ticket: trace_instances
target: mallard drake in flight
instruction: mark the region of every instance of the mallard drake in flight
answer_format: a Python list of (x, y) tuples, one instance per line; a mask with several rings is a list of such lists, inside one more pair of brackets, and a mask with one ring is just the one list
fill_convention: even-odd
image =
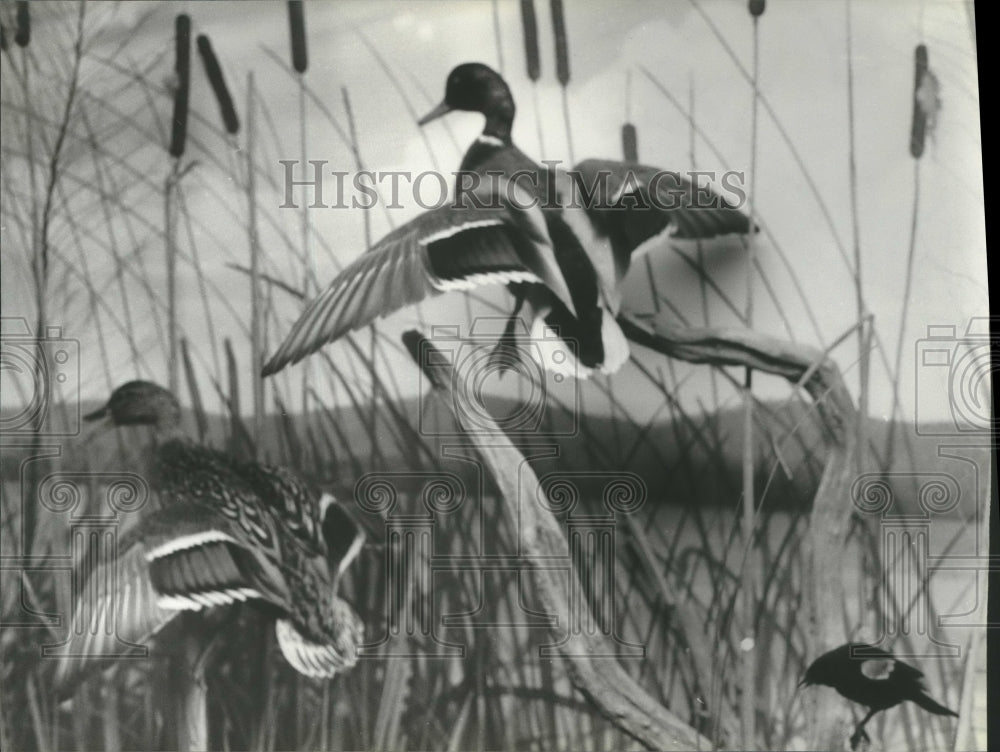
[(550, 170), (526, 156), (510, 139), (516, 106), (505, 80), (488, 66), (471, 62), (456, 67), (448, 77), (444, 101), (420, 121), (421, 126), (453, 110), (478, 111), (486, 117), (485, 128), (463, 157), (454, 204), (429, 211), (384, 238), (340, 273), (320, 296), (311, 302), (263, 369), (267, 377), (340, 337), (398, 309), (446, 291), (495, 284), (507, 285), (516, 297), (516, 307), (501, 342), (515, 338), (514, 319), (526, 305), (533, 352), (548, 370), (584, 377), (593, 372), (613, 373), (628, 357), (629, 347), (615, 320), (621, 303), (619, 289), (636, 248), (662, 233), (680, 238), (708, 238), (749, 231), (749, 218), (718, 195), (673, 172), (612, 160), (585, 160), (570, 171)]

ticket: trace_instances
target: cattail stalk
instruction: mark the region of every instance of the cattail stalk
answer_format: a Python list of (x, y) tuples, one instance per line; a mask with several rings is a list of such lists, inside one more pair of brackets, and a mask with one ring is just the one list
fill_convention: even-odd
[(118, 671), (111, 671), (107, 684), (102, 689), (101, 703), (103, 707), (101, 712), (102, 730), (104, 749), (108, 752), (119, 752), (122, 748), (120, 729), (121, 721), (119, 710), (119, 687), (115, 681)]
[(170, 685), (176, 716), (176, 748), (184, 752), (197, 752), (208, 749), (207, 685), (205, 673), (204, 650), (205, 646), (204, 629), (200, 613), (183, 613), (179, 619), (183, 631), (179, 643), (180, 655), (170, 662)]
[(569, 60), (568, 41), (562, 0), (550, 0), (550, 6), (555, 46), (557, 78), (561, 86), (562, 104), (569, 157), (571, 164), (575, 164), (570, 115), (569, 110), (567, 88), (571, 78)]
[(179, 386), (178, 333), (177, 310), (177, 254), (175, 229), (176, 221), (175, 193), (180, 173), (179, 161), (184, 153), (186, 138), (190, 88), (190, 43), (191, 23), (189, 15), (179, 13), (175, 22), (175, 63), (176, 85), (174, 96), (169, 153), (173, 159), (170, 171), (165, 181), (164, 198), (164, 222), (167, 274), (168, 336), (168, 385), (171, 392), (177, 394)]
[(623, 159), (628, 162), (638, 163), (637, 132), (635, 125), (631, 121), (631, 100), (632, 78), (631, 70), (627, 70), (626, 74), (625, 97), (625, 122), (622, 127), (622, 143)]
[[(32, 194), (32, 243), (37, 311), (35, 337), (46, 337), (49, 322), (48, 293), (50, 266), (50, 232), (56, 196), (61, 176), (61, 161), (76, 103), (80, 76), (80, 68), (84, 52), (84, 27), (86, 4), (81, 0), (78, 9), (69, 86), (65, 99), (54, 142), (45, 166), (46, 179), (43, 195), (38, 197), (34, 166), (33, 142), (30, 134), (37, 126), (30, 108), (32, 97), (28, 81), (28, 72), (31, 66), (26, 46), (30, 37), (30, 18), (26, 2), (18, 5), (18, 35), (24, 39), (17, 42), (22, 46), (23, 80), (28, 138), (29, 170)], [(25, 555), (30, 555), (33, 549), (36, 515), (35, 505), (29, 504), (24, 507), (22, 526)], [(46, 433), (51, 416), (47, 410), (42, 412), (37, 431)], [(47, 472), (48, 459), (35, 463), (36, 478), (43, 478)], [(35, 365), (35, 375), (40, 381), (47, 378), (41, 358)], [(40, 217), (36, 208), (40, 197), (41, 201)]]
[[(699, 284), (701, 296), (703, 320), (705, 326), (711, 326), (711, 318), (708, 297), (707, 273), (705, 263), (704, 242), (700, 239), (696, 239), (695, 244), (699, 275)], [(687, 119), (689, 127), (689, 139), (688, 143), (689, 155), (689, 162), (692, 169), (697, 170), (696, 141), (697, 132), (696, 119), (696, 100), (693, 74), (689, 78), (689, 90)], [(709, 369), (709, 375), (713, 400), (712, 404), (717, 411), (719, 407), (718, 379), (716, 369)]]
[(263, 432), (264, 386), (261, 371), (263, 363), (262, 336), (262, 302), (260, 286), (260, 247), (258, 231), (256, 189), (256, 181), (254, 167), (254, 158), (256, 135), (255, 111), (256, 97), (253, 72), (248, 74), (246, 115), (247, 119), (246, 140), (246, 159), (247, 181), (246, 185), (248, 208), (248, 235), (250, 255), (251, 343), (253, 421), (252, 437), (255, 455), (259, 450)]
[[(752, 389), (753, 370), (748, 367), (745, 371), (745, 381), (743, 393), (742, 522), (742, 531), (746, 552), (741, 570), (742, 639), (740, 643), (741, 653), (741, 699), (740, 703), (741, 733), (741, 748), (745, 750), (756, 749), (756, 700), (757, 646), (755, 588), (754, 576), (755, 560), (753, 555), (756, 515), (754, 448), (754, 399)], [(756, 244), (753, 229), (755, 225), (753, 201), (756, 197), (755, 190), (757, 167), (759, 93), (759, 13), (754, 13), (751, 5), (753, 24), (753, 65), (752, 76), (753, 94), (751, 120), (751, 182), (747, 200), (750, 231), (747, 238), (746, 297), (746, 327), (753, 329), (754, 311), (753, 283), (756, 260)]]
[(210, 39), (207, 35), (201, 34), (197, 38), (197, 45), (204, 69), (215, 97), (219, 105), (220, 111), (226, 131), (231, 135), (235, 135), (239, 129), (239, 120), (218, 59), (213, 50)]
[(537, 19), (534, 6), (534, 0), (521, 0), (520, 4), (527, 74), (532, 83), (532, 98), (540, 153), (544, 154), (545, 148), (538, 93), (538, 83), (541, 73), (541, 68), (538, 37)]
[[(369, 436), (374, 445), (376, 441), (378, 415), (377, 410), (377, 395), (375, 371), (375, 363), (377, 347), (377, 331), (375, 325), (370, 325), (369, 330), (370, 339), (369, 346), (369, 352), (372, 384), (370, 414), (369, 412)], [(363, 164), (361, 156), (353, 110), (347, 87), (342, 87), (342, 96), (352, 149), (356, 165), (360, 171)], [(363, 209), (365, 247), (367, 251), (372, 246), (372, 238), (369, 209)], [(372, 463), (375, 455), (373, 451), (372, 456)], [(370, 469), (375, 470), (374, 463)]]
[(499, 0), (492, 0), (492, 16), (494, 31), (494, 36), (497, 55), (498, 70), (502, 77), (504, 74), (504, 60), (500, 20), (499, 7)]
[(176, 164), (167, 176), (164, 189), (164, 227), (167, 273), (167, 325), (168, 347), (168, 386), (171, 392), (176, 394), (179, 380), (177, 366), (178, 341), (177, 328), (176, 287), (176, 254), (177, 256), (175, 230), (176, 216), (174, 202), (174, 193), (176, 189), (177, 173)]
[(854, 105), (853, 40), (851, 4), (850, 0), (846, 0), (847, 89), (848, 97), (849, 175), (856, 302), (856, 313), (859, 329), (859, 413), (856, 464), (859, 473), (864, 471), (867, 446), (866, 423), (868, 416), (868, 388), (870, 361), (869, 352), (870, 328), (867, 324), (866, 307), (863, 294), (863, 282), (859, 224)]
[[(304, 75), (308, 67), (307, 43), (304, 14), (304, 3), (300, 0), (289, 0), (288, 5), (292, 66), (298, 75), (299, 134), (300, 142), (300, 165), (303, 170), (307, 169), (306, 90)], [(302, 290), (307, 301), (311, 296), (311, 291), (315, 282), (315, 272), (310, 243), (309, 202), (303, 201), (300, 217), (300, 231), (304, 264)], [(302, 413), (307, 421), (309, 414), (309, 397), (310, 365), (307, 360), (302, 367), (301, 391)]]
[(904, 339), (912, 286), (912, 274), (914, 265), (916, 238), (920, 201), (920, 158), (923, 154), (928, 122), (928, 112), (920, 98), (927, 77), (934, 75), (930, 72), (928, 51), (925, 45), (921, 44), (915, 48), (915, 74), (910, 144), (910, 152), (914, 159), (913, 179), (914, 187), (903, 300), (893, 375), (892, 421), (890, 419), (886, 443), (885, 462), (891, 466), (894, 450), (897, 413), (899, 409), (899, 390)]
[(248, 449), (244, 443), (245, 433), (240, 417), (241, 409), (241, 401), (239, 381), (239, 370), (232, 342), (229, 338), (225, 338), (223, 343), (227, 367), (227, 378), (228, 392), (225, 397), (227, 404), (230, 420), (229, 453), (240, 457), (249, 456), (250, 452), (243, 453)]
[(205, 410), (193, 363), (187, 338), (182, 338), (180, 342), (182, 361), (189, 394), (191, 399), (198, 437), (199, 444), (205, 444), (208, 437), (209, 428), (207, 414)]

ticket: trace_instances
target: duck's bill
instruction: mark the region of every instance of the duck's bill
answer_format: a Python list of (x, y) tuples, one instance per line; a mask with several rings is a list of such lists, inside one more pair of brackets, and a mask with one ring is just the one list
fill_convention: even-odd
[(440, 104), (420, 119), (418, 121), (418, 125), (422, 126), (450, 112), (452, 108), (445, 102), (441, 102)]

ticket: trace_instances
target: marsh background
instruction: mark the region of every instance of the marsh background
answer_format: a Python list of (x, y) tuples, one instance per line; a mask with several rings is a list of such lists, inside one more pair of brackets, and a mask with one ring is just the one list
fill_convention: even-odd
[[(31, 3), (28, 45), (19, 45), (16, 4), (3, 3), (2, 106), (3, 522), (4, 556), (60, 557), (55, 570), (3, 570), (3, 748), (158, 748), (169, 742), (161, 676), (168, 649), (90, 681), (69, 707), (56, 704), (38, 647), (64, 638), (70, 591), (69, 517), (103, 504), (101, 484), (82, 481), (78, 507), (52, 512), (34, 494), (38, 465), (66, 474), (128, 469), (141, 434), (77, 441), (77, 417), (124, 380), (143, 377), (175, 386), (192, 436), (218, 447), (287, 464), (349, 499), (372, 473), (392, 480), (399, 510), (420, 510), (432, 476), (455, 475), (467, 493), (456, 512), (434, 515), (435, 572), (429, 590), (406, 595), (433, 602), (434, 634), (401, 635), (381, 648), (410, 656), (370, 657), (326, 686), (298, 677), (274, 654), (259, 620), (249, 608), (211, 667), (211, 740), (217, 748), (618, 748), (630, 742), (571, 686), (559, 660), (540, 659), (537, 647), (551, 638), (533, 615), (531, 583), (510, 574), (452, 566), (448, 558), (510, 551), (516, 536), (501, 516), (490, 476), (474, 463), (445, 459), (452, 413), (428, 394), (398, 337), (401, 331), (503, 316), (511, 300), (501, 289), (442, 297), (397, 314), (262, 384), (255, 379), (254, 354), (273, 350), (308, 297), (380, 236), (421, 211), (404, 189), (397, 209), (386, 194), (373, 210), (285, 208), (285, 160), (325, 160), (327, 204), (336, 193), (331, 170), (453, 171), (482, 118), (462, 113), (419, 130), (414, 121), (440, 100), (447, 71), (460, 62), (479, 59), (503, 72), (518, 102), (514, 141), (538, 159), (622, 158), (622, 126), (635, 126), (640, 162), (675, 170), (744, 171), (760, 226), (753, 277), (754, 319), (747, 321), (746, 251), (739, 242), (662, 242), (634, 267), (623, 297), (631, 315), (681, 326), (738, 327), (829, 352), (866, 417), (870, 471), (888, 473), (895, 512), (919, 513), (921, 488), (942, 473), (955, 479), (957, 502), (930, 520), (931, 554), (978, 556), (986, 539), (982, 434), (956, 427), (955, 394), (985, 415), (981, 360), (932, 372), (922, 358), (930, 326), (955, 326), (954, 353), (971, 319), (988, 314), (978, 91), (972, 9), (959, 2), (770, 2), (759, 23), (759, 126), (752, 140), (754, 27), (743, 3), (565, 3), (569, 80), (559, 83), (549, 2), (536, 0), (538, 77), (526, 58), (522, 2), (307, 3), (308, 67), (294, 72), (285, 3)], [(802, 541), (825, 452), (821, 426), (801, 395), (780, 378), (756, 377), (754, 535), (741, 529), (741, 371), (680, 363), (635, 347), (632, 363), (612, 377), (533, 390), (522, 375), (487, 382), (489, 409), (502, 416), (543, 394), (544, 427), (558, 429), (560, 457), (536, 463), (537, 474), (576, 489), (578, 513), (606, 512), (602, 495), (624, 472), (638, 479), (639, 510), (615, 517), (614, 635), (646, 652), (620, 661), (653, 695), (723, 748), (739, 745), (743, 692), (736, 669), (745, 596), (752, 600), (759, 669), (752, 702), (760, 748), (803, 748), (808, 737), (806, 699), (794, 689), (809, 656), (799, 615), (806, 598)], [(983, 591), (974, 571), (917, 571), (927, 590), (884, 591), (883, 517), (857, 513), (845, 540), (843, 638), (876, 638), (888, 614), (957, 615), (930, 628), (936, 639), (962, 646), (961, 656), (923, 661), (935, 697), (958, 708)], [(230, 134), (196, 49), (192, 49), (190, 111), (183, 155), (170, 155), (175, 95), (175, 17), (182, 12), (212, 41), (240, 122)], [(376, 636), (389, 629), (384, 541), (374, 540), (344, 585)], [(886, 749), (953, 747), (956, 724), (898, 708), (878, 718), (878, 739)], [(916, 45), (926, 45), (940, 105), (919, 159), (911, 153)], [(929, 636), (911, 633), (896, 644), (918, 651)], [(693, 634), (676, 615), (683, 608), (705, 628)], [(53, 368), (36, 381), (31, 352)], [(848, 705), (830, 690), (813, 690), (822, 702)], [(249, 292), (255, 247), (259, 294)], [(873, 322), (859, 343), (859, 312)], [(47, 423), (24, 422), (38, 404)], [(460, 656), (437, 642), (465, 645)]]

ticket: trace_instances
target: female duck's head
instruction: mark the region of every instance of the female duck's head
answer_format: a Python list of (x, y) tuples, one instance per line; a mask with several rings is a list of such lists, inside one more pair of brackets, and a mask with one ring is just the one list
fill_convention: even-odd
[(509, 141), (511, 127), (515, 113), (515, 107), (512, 95), (505, 81), (498, 73), (488, 66), (480, 63), (465, 63), (454, 68), (448, 76), (444, 101), (417, 122), (421, 126), (454, 110), (476, 112), (482, 113), (487, 119), (483, 134)]
[(148, 425), (160, 431), (171, 431), (179, 427), (181, 410), (179, 403), (172, 393), (152, 382), (136, 380), (124, 384), (115, 389), (108, 401), (103, 407), (85, 416), (84, 420), (92, 422), (103, 421), (106, 425), (119, 426)]

